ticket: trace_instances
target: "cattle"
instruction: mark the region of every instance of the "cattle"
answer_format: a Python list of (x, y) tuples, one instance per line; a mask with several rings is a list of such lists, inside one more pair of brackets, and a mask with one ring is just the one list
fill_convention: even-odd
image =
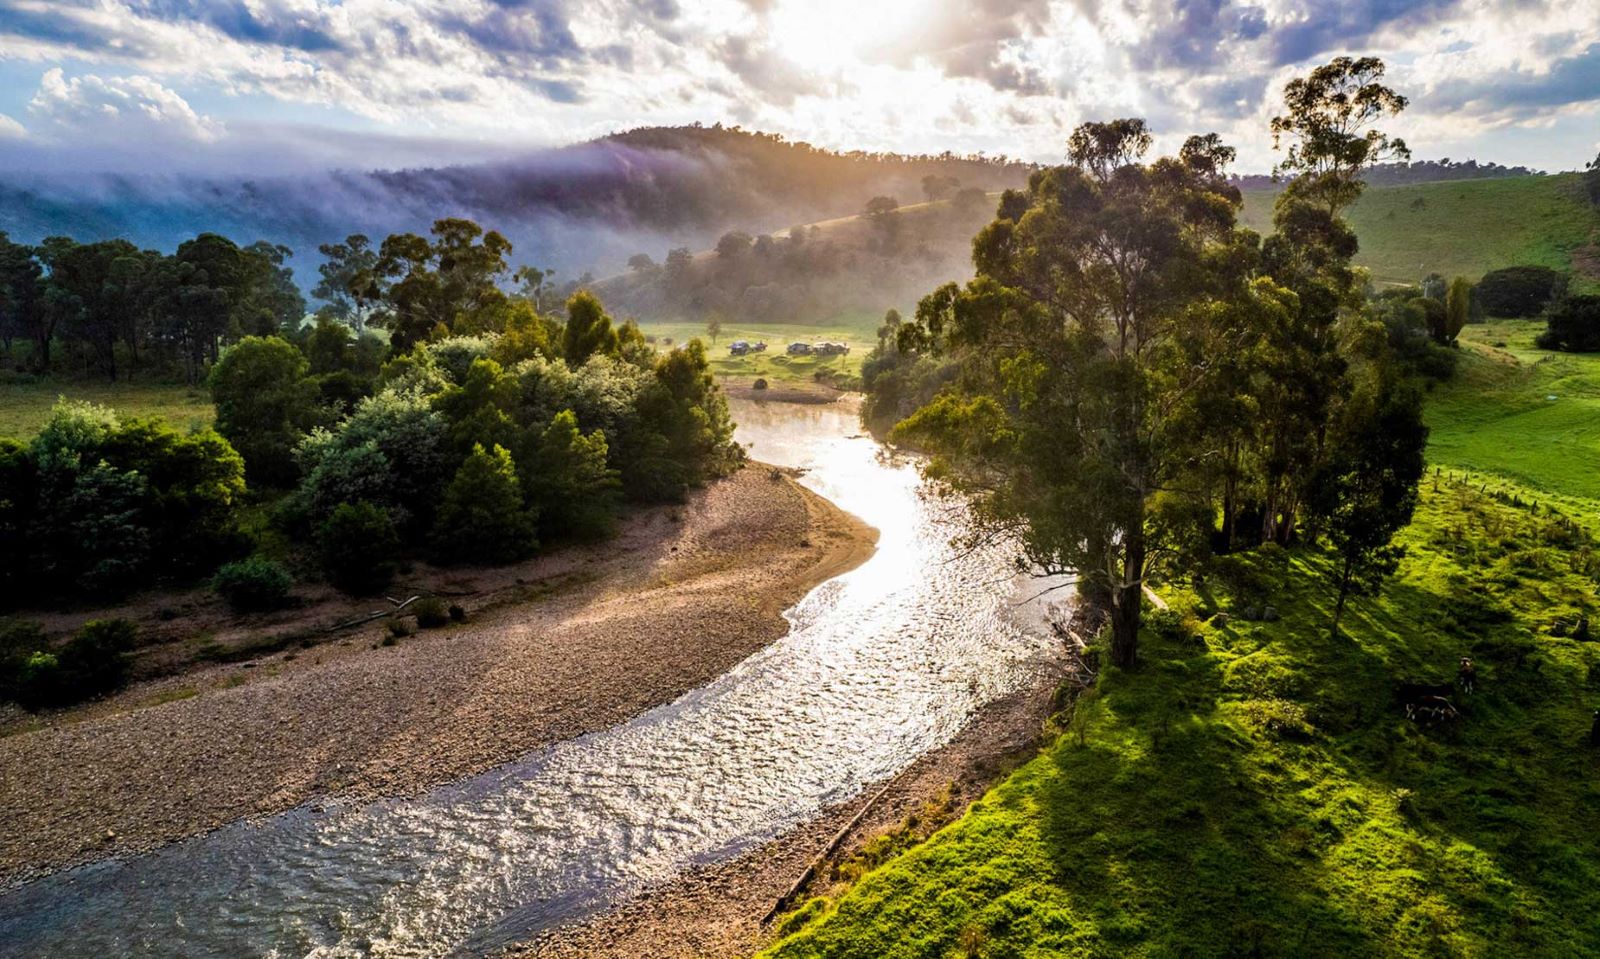
[(1456, 691), (1453, 683), (1430, 684), (1420, 683), (1401, 683), (1396, 692), (1396, 701), (1404, 710), (1408, 719), (1416, 720), (1422, 708), (1437, 709), (1440, 700), (1449, 705), (1449, 697)]
[(1457, 683), (1463, 693), (1471, 695), (1475, 691), (1476, 671), (1475, 666), (1469, 657), (1461, 657), (1459, 665)]
[(1594, 714), (1594, 719), (1590, 735), (1590, 744), (1596, 747), (1600, 747), (1600, 710), (1596, 710)]

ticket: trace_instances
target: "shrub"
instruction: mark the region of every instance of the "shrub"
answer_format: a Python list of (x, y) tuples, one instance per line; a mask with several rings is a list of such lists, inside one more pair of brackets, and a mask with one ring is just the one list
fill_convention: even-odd
[(396, 570), (399, 544), (392, 522), (384, 511), (370, 502), (341, 503), (317, 530), (317, 547), (322, 567), (330, 582), (343, 591), (357, 595), (375, 593), (391, 581)]
[(43, 635), (34, 627), (12, 628), (12, 643), (25, 636), (24, 645), (36, 646), (29, 653), (13, 661), (15, 669), (9, 684), (11, 698), (30, 710), (51, 706), (65, 706), (112, 691), (126, 682), (129, 667), (127, 655), (138, 635), (132, 623), (123, 619), (89, 621), (56, 653), (42, 648)]
[(383, 645), (393, 645), (393, 640), (412, 635), (414, 631), (412, 624), (406, 620), (394, 615), (385, 621), (389, 635), (384, 641)]
[(47, 648), (48, 642), (41, 627), (36, 623), (18, 620), (0, 620), (0, 699), (16, 699), (25, 665), (33, 654)]
[(1547, 316), (1547, 328), (1536, 340), (1540, 348), (1573, 352), (1600, 352), (1600, 295), (1577, 295), (1564, 298), (1551, 308)]
[(451, 620), (458, 623), (466, 620), (466, 610), (460, 604), (451, 604), (448, 609), (448, 615)]
[(1485, 311), (1490, 315), (1502, 317), (1527, 317), (1536, 315), (1565, 290), (1568, 277), (1549, 268), (1537, 266), (1513, 266), (1490, 272), (1483, 277), (1477, 288), (1479, 299)]
[(211, 582), (212, 589), (222, 596), (235, 611), (255, 611), (275, 609), (284, 605), (293, 579), (280, 563), (260, 557), (251, 557), (244, 560), (228, 563), (218, 569)]
[(762, 391), (768, 389), (768, 381), (764, 378), (757, 378), (752, 385), (753, 390)]
[(318, 396), (316, 384), (308, 378), (308, 364), (302, 353), (292, 344), (276, 336), (260, 337), (246, 337), (222, 353), (208, 380), (217, 411), (217, 429), (242, 454), (252, 482), (280, 485), (294, 481), (296, 473), (293, 450), (300, 437), (315, 423)]
[(435, 546), (442, 559), (453, 562), (510, 562), (526, 556), (537, 547), (533, 514), (524, 508), (520, 485), (510, 453), (498, 445), (487, 451), (479, 444), (461, 466), (449, 487), (439, 511), (434, 533)]
[(435, 597), (425, 597), (412, 604), (418, 626), (427, 629), (437, 628), (446, 625), (451, 619), (442, 600)]

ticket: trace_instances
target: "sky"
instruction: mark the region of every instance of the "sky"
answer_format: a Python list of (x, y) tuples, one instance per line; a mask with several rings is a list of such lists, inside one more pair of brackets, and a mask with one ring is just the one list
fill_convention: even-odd
[(1379, 55), (1389, 64), (1389, 80), (1412, 104), (1388, 129), (1409, 141), (1416, 158), (1476, 159), (1549, 170), (1578, 169), (1600, 152), (1600, 0), (1014, 0), (295, 0), (0, 0), (0, 171), (277, 174), (312, 168), (393, 168), (495, 159), (639, 126), (721, 121), (840, 149), (1003, 154), (1041, 162), (1060, 162), (1069, 130), (1084, 120), (1142, 115), (1170, 151), (1189, 133), (1216, 131), (1239, 150), (1239, 172), (1265, 172), (1275, 159), (1267, 129), (1286, 79), (1336, 55)]

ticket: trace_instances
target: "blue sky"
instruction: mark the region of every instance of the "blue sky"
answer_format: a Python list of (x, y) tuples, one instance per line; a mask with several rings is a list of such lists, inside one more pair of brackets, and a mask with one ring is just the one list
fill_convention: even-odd
[(1241, 170), (1266, 170), (1274, 160), (1266, 128), (1284, 81), (1310, 65), (1341, 53), (1381, 55), (1412, 108), (1391, 126), (1421, 158), (1475, 158), (1551, 170), (1579, 168), (1600, 150), (1600, 3), (1583, 0), (1175, 0), (969, 0), (433, 0), (0, 0), (0, 170), (273, 173), (311, 167), (386, 167), (469, 161), (650, 124), (733, 122), (836, 148), (1003, 153), (1043, 161), (1059, 160), (1067, 132), (1081, 120), (1144, 115), (1170, 147), (1190, 132), (1217, 131), (1239, 148)]

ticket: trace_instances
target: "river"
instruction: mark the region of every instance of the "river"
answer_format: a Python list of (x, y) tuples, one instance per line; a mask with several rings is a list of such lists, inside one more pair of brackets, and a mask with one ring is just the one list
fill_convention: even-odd
[(734, 402), (739, 437), (757, 460), (806, 470), (800, 482), (879, 528), (878, 550), (864, 565), (819, 586), (788, 612), (791, 632), (706, 686), (614, 728), (542, 749), (522, 759), (421, 796), (366, 804), (309, 806), (260, 820), (237, 823), (146, 855), (74, 868), (0, 894), (0, 956), (302, 957), (475, 955), (595, 911), (696, 865), (725, 860), (781, 834), (908, 766), (918, 755), (949, 742), (983, 705), (1031, 683), (1054, 654), (1039, 614), (1002, 548), (960, 549), (951, 543), (961, 524), (960, 509), (923, 495), (914, 465), (861, 435), (849, 404), (810, 406)]

